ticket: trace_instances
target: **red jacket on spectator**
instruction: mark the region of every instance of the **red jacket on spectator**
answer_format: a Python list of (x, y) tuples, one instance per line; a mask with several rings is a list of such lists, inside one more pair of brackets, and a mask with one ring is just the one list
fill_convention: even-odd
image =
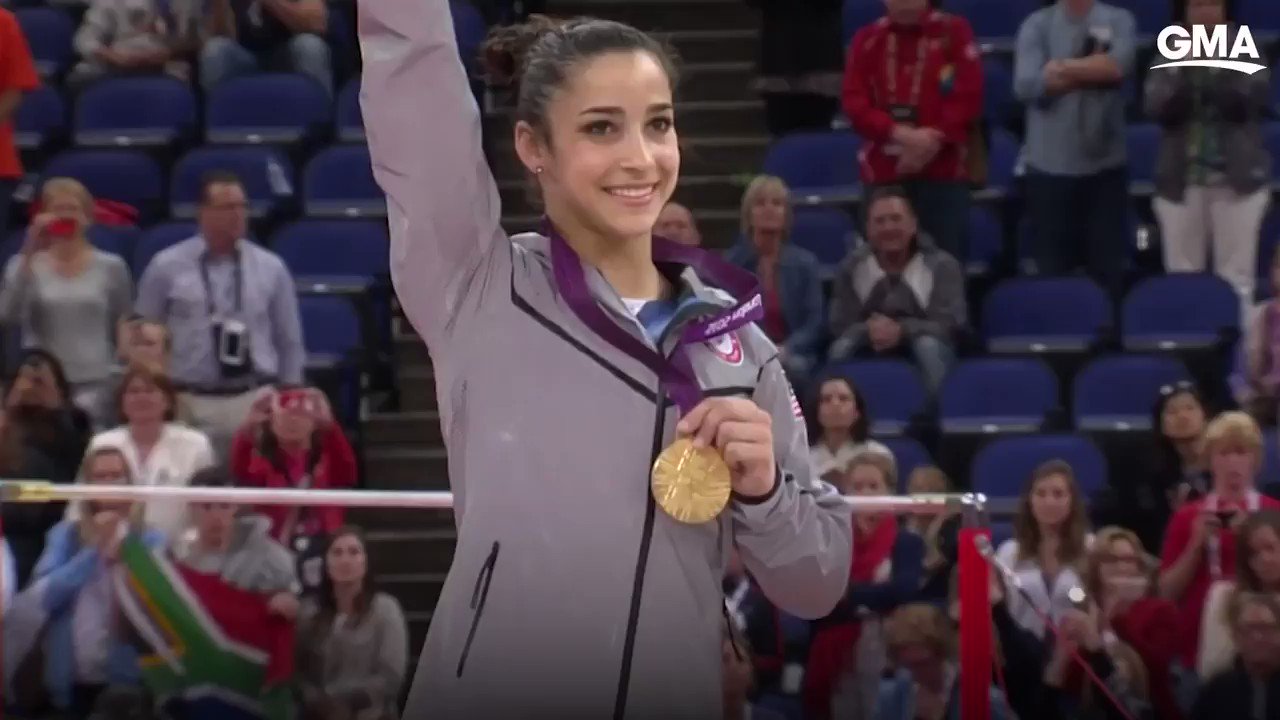
[(1135, 601), (1128, 609), (1111, 620), (1111, 626), (1117, 637), (1132, 647), (1142, 660), (1147, 672), (1151, 703), (1157, 717), (1163, 720), (1180, 720), (1184, 717), (1175, 692), (1170, 666), (1179, 651), (1179, 638), (1182, 634), (1177, 607), (1165, 599), (1150, 597)]
[[(1195, 670), (1201, 624), (1201, 619), (1209, 588), (1213, 581), (1205, 552), (1198, 563), (1195, 574), (1177, 604), (1180, 616), (1178, 627), (1181, 633), (1179, 652), (1185, 668)], [(1173, 516), (1167, 528), (1161, 556), (1161, 570), (1165, 570), (1178, 560), (1190, 543), (1195, 519), (1204, 510), (1206, 499), (1185, 503)], [(1235, 531), (1224, 528), (1219, 534), (1221, 579), (1234, 579), (1237, 564)], [(1258, 508), (1280, 509), (1280, 501), (1266, 496), (1258, 496)]]
[[(15, 16), (9, 11), (0, 6), (0, 96), (12, 91), (27, 92), (39, 88), (39, 80), (28, 44)], [(6, 118), (0, 115), (0, 179), (16, 179), (22, 176), (22, 168), (14, 140), (14, 125), (12, 117)]]
[[(239, 430), (233, 439), (230, 462), (232, 473), (245, 485), (269, 488), (295, 488), (310, 463), (314, 462), (309, 489), (332, 489), (353, 487), (357, 481), (356, 455), (339, 425), (331, 422), (327, 427), (317, 432), (314, 450), (291, 453), (280, 451), (278, 461), (264, 455), (254, 433), (248, 429)], [(334, 506), (305, 508), (298, 516), (298, 531), (305, 534), (332, 533), (344, 524), (345, 508)], [(292, 510), (291, 506), (274, 505), (257, 508), (259, 512), (271, 519), (271, 536), (289, 546), (292, 539), (282, 537), (285, 522)]]
[[(843, 107), (857, 133), (864, 139), (858, 156), (864, 183), (887, 183), (903, 181), (897, 170), (898, 156), (886, 152), (895, 122), (889, 110), (894, 105), (914, 105), (918, 126), (939, 129), (944, 136), (942, 149), (916, 177), (935, 180), (968, 180), (967, 147), (971, 128), (980, 116), (982, 105), (982, 74), (980, 58), (969, 23), (961, 17), (930, 9), (916, 25), (901, 25), (884, 17), (856, 32), (848, 53), (843, 92)], [(889, 73), (897, 73), (895, 92), (889, 93)], [(923, 43), (923, 71), (916, 71)], [(890, 48), (896, 43), (896, 63), (892, 63)], [(918, 97), (913, 92), (919, 75)]]

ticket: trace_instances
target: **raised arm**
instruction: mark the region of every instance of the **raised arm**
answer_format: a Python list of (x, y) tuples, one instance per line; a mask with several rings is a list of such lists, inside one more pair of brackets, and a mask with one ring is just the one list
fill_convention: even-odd
[(358, 29), (363, 58), (361, 104), (375, 178), (388, 197), (392, 280), (406, 315), (434, 352), (438, 352), (461, 305), (461, 298), (490, 249), (505, 236), (500, 227), (500, 202), (481, 144), (481, 118), (458, 54), (448, 0), (359, 0)]

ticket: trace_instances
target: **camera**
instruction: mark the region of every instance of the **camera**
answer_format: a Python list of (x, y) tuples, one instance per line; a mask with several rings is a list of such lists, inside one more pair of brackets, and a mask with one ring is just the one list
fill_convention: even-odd
[(213, 323), (215, 351), (223, 378), (233, 378), (248, 375), (252, 369), (250, 358), (248, 331), (247, 326), (241, 321), (228, 319)]

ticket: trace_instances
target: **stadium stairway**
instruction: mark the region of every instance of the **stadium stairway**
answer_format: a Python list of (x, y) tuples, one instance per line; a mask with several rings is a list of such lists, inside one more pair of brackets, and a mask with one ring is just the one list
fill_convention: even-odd
[[(677, 122), (683, 148), (681, 181), (675, 197), (694, 211), (707, 246), (727, 247), (738, 234), (740, 195), (751, 170), (760, 166), (768, 141), (763, 122), (763, 106), (750, 87), (758, 43), (758, 16), (739, 0), (551, 0), (549, 14), (559, 17), (586, 15), (621, 20), (656, 33), (679, 53), (682, 71)], [(398, 412), (369, 413), (364, 422), (366, 486), (377, 490), (449, 490), (431, 362), (421, 341), (401, 318), (397, 320), (395, 358), (400, 400)], [(369, 530), (369, 561), (381, 587), (397, 596), (410, 622), (411, 658), (415, 663), (452, 557), (456, 537), (451, 513), (419, 510), (353, 509), (348, 518)], [(485, 118), (487, 136), (504, 207), (504, 224), (511, 233), (535, 226), (539, 212), (526, 193), (523, 175), (512, 150), (510, 110), (499, 102)]]

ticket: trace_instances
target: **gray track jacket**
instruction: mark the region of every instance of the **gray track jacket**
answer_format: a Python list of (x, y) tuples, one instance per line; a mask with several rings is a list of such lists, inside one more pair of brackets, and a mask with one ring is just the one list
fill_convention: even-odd
[[(554, 289), (546, 239), (533, 234), (510, 239), (500, 229), (499, 197), (481, 148), (480, 119), (457, 53), (447, 0), (361, 0), (358, 27), (364, 62), (361, 99), (376, 179), (388, 196), (393, 282), (407, 316), (428, 345), (435, 369), (459, 535), (454, 559), (430, 628), (404, 715), (408, 719), (720, 718), (722, 575), (731, 544), (736, 542), (747, 567), (778, 607), (811, 619), (827, 614), (845, 592), (851, 552), (849, 513), (831, 487), (811, 478), (804, 430), (772, 344), (753, 325), (714, 343), (689, 347), (692, 362), (706, 393), (748, 396), (772, 413), (781, 480), (778, 490), (761, 504), (734, 503), (717, 521), (695, 526), (674, 522), (655, 506), (649, 487), (649, 468), (658, 451), (673, 439), (677, 413), (648, 369), (600, 339), (577, 319)], [(587, 268), (588, 284), (608, 315), (647, 343), (645, 334), (597, 271)], [(694, 294), (721, 307), (728, 302), (687, 268), (681, 277)]]

